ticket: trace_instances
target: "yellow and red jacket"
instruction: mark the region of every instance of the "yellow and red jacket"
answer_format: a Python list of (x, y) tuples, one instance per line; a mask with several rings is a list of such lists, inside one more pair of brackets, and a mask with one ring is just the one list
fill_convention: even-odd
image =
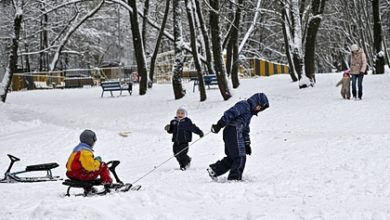
[(68, 172), (75, 174), (79, 173), (90, 172), (98, 171), (100, 169), (101, 163), (100, 161), (96, 160), (95, 160), (92, 147), (87, 144), (83, 143), (80, 143), (80, 144), (76, 146), (73, 150), (73, 151), (69, 157), (66, 165), (67, 171)]

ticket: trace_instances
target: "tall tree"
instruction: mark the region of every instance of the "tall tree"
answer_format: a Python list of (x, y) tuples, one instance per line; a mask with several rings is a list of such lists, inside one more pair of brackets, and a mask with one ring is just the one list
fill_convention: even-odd
[(183, 44), (184, 44), (183, 40), (182, 29), (182, 21), (181, 16), (182, 12), (180, 4), (181, 0), (173, 0), (173, 22), (175, 50), (175, 58), (173, 70), (172, 84), (173, 84), (174, 95), (175, 99), (179, 99), (185, 96), (186, 91), (183, 89), (182, 82), (182, 76), (184, 61)]
[(219, 0), (210, 0), (210, 24), (212, 40), (212, 44), (214, 61), (215, 70), (218, 82), (219, 89), (224, 100), (228, 100), (231, 96), (226, 77), (226, 69), (223, 58), (221, 40), (221, 35), (219, 14), (220, 10), (220, 4)]
[(162, 38), (163, 38), (165, 26), (168, 19), (170, 3), (170, 0), (166, 0), (166, 4), (165, 9), (163, 20), (159, 32), (155, 46), (155, 48), (152, 55), (150, 63), (150, 70), (149, 74), (150, 82), (148, 86), (151, 88), (153, 85), (154, 77), (154, 73), (155, 65), (158, 53)]
[(144, 14), (142, 25), (142, 37), (145, 50), (146, 52), (147, 48), (146, 50), (147, 34), (147, 27), (148, 21), (147, 23), (147, 18), (149, 14), (150, 0), (145, 0), (144, 5), (144, 9), (143, 16)]
[(198, 54), (198, 48), (196, 35), (194, 18), (194, 14), (191, 0), (185, 0), (186, 6), (186, 10), (188, 19), (191, 38), (191, 45), (194, 62), (197, 72), (198, 79), (199, 85), (200, 97), (200, 101), (205, 101), (207, 97), (206, 94), (204, 82), (203, 77), (202, 70)]
[(382, 48), (382, 28), (380, 14), (379, 7), (380, 1), (378, 0), (372, 0), (373, 16), (374, 27), (373, 31), (374, 35), (374, 46), (376, 54), (375, 57), (375, 73), (378, 74), (383, 74), (384, 72), (385, 58), (385, 54)]
[(40, 43), (39, 66), (39, 70), (41, 71), (48, 70), (48, 60), (49, 60), (47, 51), (45, 51), (48, 46), (48, 32), (47, 28), (48, 20), (48, 15), (49, 14), (45, 13), (46, 9), (46, 1), (43, 1), (41, 4), (41, 9), (42, 15), (40, 19), (41, 32), (40, 33)]
[(241, 18), (241, 14), (243, 6), (244, 0), (238, 0), (237, 5), (234, 21), (233, 22), (234, 26), (232, 30), (232, 35), (230, 39), (231, 43), (231, 48), (227, 49), (232, 51), (232, 63), (231, 74), (232, 84), (233, 88), (238, 88), (239, 84), (239, 76), (238, 72), (239, 68), (239, 47), (238, 43), (239, 37), (240, 22)]
[(281, 5), (282, 11), (281, 15), (282, 17), (281, 21), (282, 23), (282, 28), (283, 32), (284, 40), (286, 55), (289, 66), (289, 73), (292, 80), (294, 82), (298, 81), (298, 78), (297, 78), (293, 60), (291, 52), (291, 47), (292, 43), (291, 40), (292, 40), (290, 35), (291, 33), (289, 32), (290, 28), (290, 20), (288, 19), (288, 15), (287, 13), (288, 9), (287, 9), (285, 4), (281, 1)]
[(132, 12), (128, 12), (130, 13), (130, 19), (133, 41), (133, 42), (135, 54), (137, 65), (137, 70), (140, 77), (139, 90), (139, 94), (142, 95), (146, 94), (147, 88), (147, 82), (148, 80), (147, 75), (146, 60), (141, 33), (139, 29), (139, 26), (137, 10), (137, 1), (135, 0), (128, 0), (128, 5), (132, 8)]
[(209, 36), (204, 19), (203, 14), (201, 9), (202, 9), (200, 2), (200, 0), (193, 0), (195, 5), (197, 17), (199, 22), (199, 27), (200, 25), (202, 35), (204, 48), (206, 56), (206, 65), (208, 73), (208, 74), (212, 74), (215, 72), (213, 68), (213, 64), (211, 52), (210, 40)]
[(306, 37), (305, 52), (305, 71), (306, 75), (310, 80), (313, 83), (315, 83), (315, 52), (316, 38), (319, 27), (322, 19), (322, 15), (324, 11), (325, 5), (326, 0), (313, 0), (311, 5), (311, 9), (312, 15), (309, 19), (307, 33)]
[(2, 102), (5, 102), (6, 100), (10, 85), (11, 85), (12, 78), (17, 69), (18, 55), (19, 40), (22, 23), (23, 15), (23, 0), (14, 0), (12, 1), (15, 12), (13, 23), (13, 31), (11, 40), (9, 60), (8, 66), (7, 66), (5, 74), (1, 83), (0, 84), (0, 97)]

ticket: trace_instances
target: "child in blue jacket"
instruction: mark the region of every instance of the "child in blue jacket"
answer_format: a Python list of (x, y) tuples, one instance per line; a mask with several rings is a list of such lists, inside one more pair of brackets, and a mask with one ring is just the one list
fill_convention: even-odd
[(217, 123), (212, 125), (211, 130), (214, 133), (218, 133), (223, 127), (223, 138), (225, 145), (225, 151), (226, 157), (209, 166), (207, 170), (211, 178), (215, 181), (218, 176), (222, 175), (230, 170), (228, 177), (228, 180), (241, 180), (246, 161), (246, 154), (251, 155), (250, 138), (249, 134), (250, 130), (249, 126), (252, 116), (255, 115), (269, 107), (268, 97), (262, 93), (258, 93), (251, 96), (249, 99), (237, 102), (235, 105), (226, 111)]
[(194, 124), (192, 123), (191, 119), (187, 117), (187, 110), (183, 107), (179, 107), (176, 112), (176, 116), (169, 124), (165, 126), (165, 130), (169, 133), (172, 134), (173, 150), (175, 156), (180, 165), (180, 169), (184, 171), (190, 166), (191, 158), (187, 155), (188, 151), (189, 142), (193, 141), (192, 140), (192, 133), (195, 133), (202, 137), (204, 136), (203, 132)]

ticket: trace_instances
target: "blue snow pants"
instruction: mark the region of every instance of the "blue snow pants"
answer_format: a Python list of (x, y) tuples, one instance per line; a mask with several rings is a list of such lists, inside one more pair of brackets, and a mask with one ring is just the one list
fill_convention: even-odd
[(242, 129), (237, 128), (234, 126), (226, 126), (223, 132), (223, 138), (225, 145), (225, 153), (227, 156), (213, 164), (210, 165), (210, 166), (216, 174), (216, 176), (222, 175), (230, 170), (228, 177), (228, 180), (241, 180), (243, 172), (245, 167), (246, 160), (245, 147), (243, 151), (243, 142)]
[(352, 93), (354, 98), (356, 98), (357, 92), (356, 86), (356, 82), (357, 82), (358, 92), (358, 98), (361, 99), (363, 94), (363, 87), (362, 83), (364, 75), (362, 74), (358, 74), (360, 75), (352, 75)]

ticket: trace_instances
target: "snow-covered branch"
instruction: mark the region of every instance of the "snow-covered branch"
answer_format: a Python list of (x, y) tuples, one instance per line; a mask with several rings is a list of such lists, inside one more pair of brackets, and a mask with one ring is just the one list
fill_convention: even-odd
[(60, 55), (63, 48), (69, 39), (72, 34), (89, 18), (99, 11), (103, 4), (104, 4), (105, 0), (102, 0), (97, 6), (86, 15), (82, 18), (75, 24), (71, 26), (59, 45), (57, 50), (55, 54), (54, 55), (52, 62), (50, 65), (50, 71), (53, 71), (58, 61), (59, 55)]
[(260, 16), (260, 11), (261, 1), (263, 0), (257, 0), (256, 10), (252, 23), (250, 27), (243, 38), (239, 46), (239, 54), (240, 54), (245, 44), (249, 38), (252, 34), (255, 28), (257, 22)]

